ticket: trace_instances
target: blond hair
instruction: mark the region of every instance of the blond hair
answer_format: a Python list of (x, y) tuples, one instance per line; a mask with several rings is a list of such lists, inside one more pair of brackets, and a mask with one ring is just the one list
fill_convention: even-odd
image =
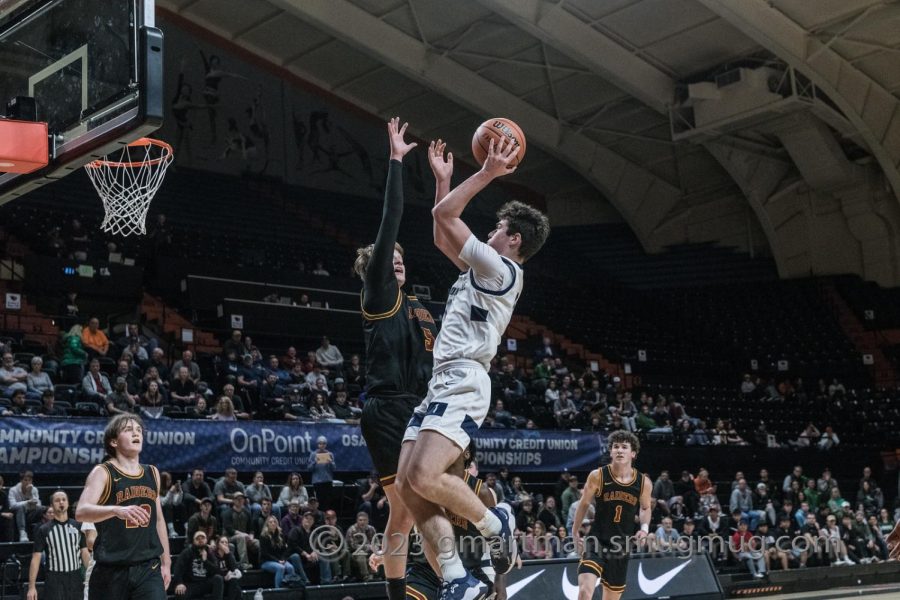
[[(357, 248), (357, 257), (353, 265), (353, 272), (362, 279), (364, 279), (369, 263), (374, 251), (374, 244), (369, 244), (368, 246)], [(402, 247), (399, 243), (395, 242), (394, 248), (402, 256), (404, 255), (404, 251)]]

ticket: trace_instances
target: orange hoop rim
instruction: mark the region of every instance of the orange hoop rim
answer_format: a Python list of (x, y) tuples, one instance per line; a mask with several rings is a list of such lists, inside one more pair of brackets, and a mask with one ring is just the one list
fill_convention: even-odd
[(105, 159), (97, 159), (88, 163), (85, 167), (87, 168), (98, 169), (103, 167), (116, 168), (135, 168), (147, 166), (154, 166), (170, 160), (173, 155), (173, 149), (171, 145), (164, 141), (152, 138), (142, 137), (126, 145), (126, 147), (155, 146), (159, 148), (163, 151), (160, 157), (142, 161), (123, 162), (121, 161), (112, 161)]

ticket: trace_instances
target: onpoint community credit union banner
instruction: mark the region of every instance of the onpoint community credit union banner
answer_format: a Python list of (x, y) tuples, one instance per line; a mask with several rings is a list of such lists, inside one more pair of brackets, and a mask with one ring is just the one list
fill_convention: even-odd
[[(358, 426), (341, 423), (316, 423), (249, 421), (225, 422), (161, 419), (145, 421), (147, 426), (141, 460), (169, 471), (187, 471), (196, 467), (215, 472), (231, 467), (239, 470), (306, 471), (310, 454), (316, 447), (316, 439), (323, 435), (328, 441), (328, 449), (334, 453), (336, 472), (368, 471), (372, 465), (365, 442)], [(9, 471), (27, 468), (42, 472), (81, 473), (104, 459), (103, 432), (107, 421), (103, 419), (70, 418), (6, 417), (0, 420), (0, 464)], [(596, 467), (601, 459), (601, 449), (605, 449), (605, 435), (594, 433), (489, 429), (476, 434), (477, 460), (482, 470), (489, 471), (505, 466), (515, 471), (535, 471), (588, 470)]]

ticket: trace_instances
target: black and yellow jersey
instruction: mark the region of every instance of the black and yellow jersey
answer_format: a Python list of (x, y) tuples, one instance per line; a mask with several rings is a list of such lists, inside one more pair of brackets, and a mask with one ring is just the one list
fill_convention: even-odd
[(95, 560), (98, 564), (113, 565), (132, 565), (141, 563), (162, 556), (163, 550), (157, 531), (157, 520), (163, 517), (157, 514), (157, 498), (159, 491), (159, 474), (155, 467), (141, 464), (139, 473), (125, 473), (110, 462), (100, 464), (107, 472), (107, 483), (97, 504), (104, 505), (135, 505), (143, 507), (149, 514), (149, 523), (142, 525), (116, 517), (110, 518), (96, 523), (97, 536), (93, 551)]

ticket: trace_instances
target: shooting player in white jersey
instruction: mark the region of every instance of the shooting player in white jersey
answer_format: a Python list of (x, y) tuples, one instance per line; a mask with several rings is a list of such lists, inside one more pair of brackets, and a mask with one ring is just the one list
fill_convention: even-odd
[[(440, 600), (474, 600), (486, 593), (486, 587), (465, 570), (458, 554), (452, 549), (453, 529), (442, 508), (471, 521), (490, 540), (491, 560), (497, 573), (508, 573), (517, 557), (513, 519), (508, 505), (502, 504), (488, 509), (462, 480), (447, 473), (485, 419), (490, 406), (490, 382), (487, 371), (522, 289), (522, 264), (539, 250), (549, 234), (549, 221), (541, 212), (520, 202), (508, 202), (497, 213), (498, 221), (486, 244), (477, 239), (460, 217), (470, 200), (496, 178), (510, 173), (518, 150), (516, 144), (503, 140), (498, 147), (492, 142), (482, 169), (443, 197), (433, 208), (435, 244), (462, 272), (449, 293), (442, 327), (434, 346), (434, 369), (426, 398), (415, 411), (404, 436), (397, 481), (403, 497), (427, 543), (435, 550), (446, 550), (438, 557), (443, 581)], [(453, 157), (447, 156), (448, 170), (434, 170), (440, 176), (437, 185), (448, 185)], [(447, 171), (444, 182), (439, 171)]]

